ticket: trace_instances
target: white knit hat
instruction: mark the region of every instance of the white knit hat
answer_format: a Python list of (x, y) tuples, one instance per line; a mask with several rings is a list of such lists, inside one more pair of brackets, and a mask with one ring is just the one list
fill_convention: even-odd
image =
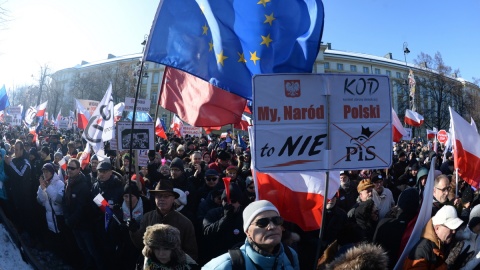
[(244, 209), (243, 214), (243, 222), (244, 220), (243, 226), (244, 232), (246, 232), (249, 226), (256, 216), (261, 213), (267, 211), (275, 211), (279, 216), (280, 214), (277, 208), (270, 202), (266, 200), (258, 200), (260, 201), (255, 201), (251, 203)]

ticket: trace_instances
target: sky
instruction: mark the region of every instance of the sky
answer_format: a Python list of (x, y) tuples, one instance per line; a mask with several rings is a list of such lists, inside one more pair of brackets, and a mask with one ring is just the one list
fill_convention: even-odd
[[(38, 84), (40, 67), (47, 65), (52, 72), (80, 64), (82, 60), (90, 62), (106, 59), (109, 53), (118, 56), (142, 52), (141, 42), (149, 32), (160, 0), (104, 0), (100, 1), (88, 0), (77, 1), (71, 0), (1, 0), (0, 5), (8, 11), (10, 20), (0, 33), (0, 86), (5, 84), (8, 90), (16, 86)], [(407, 62), (412, 63), (421, 52), (431, 55), (440, 52), (446, 65), (451, 66), (453, 70), (460, 69), (460, 76), (471, 82), (473, 77), (480, 78), (480, 71), (477, 65), (480, 61), (480, 54), (477, 50), (480, 39), (480, 15), (480, 0), (446, 1), (424, 0), (420, 1), (406, 0), (398, 1), (376, 0), (324, 0), (325, 14), (323, 42), (332, 44), (332, 49), (381, 56), (391, 52), (394, 59), (404, 61), (403, 43), (407, 41), (410, 52), (407, 56)]]

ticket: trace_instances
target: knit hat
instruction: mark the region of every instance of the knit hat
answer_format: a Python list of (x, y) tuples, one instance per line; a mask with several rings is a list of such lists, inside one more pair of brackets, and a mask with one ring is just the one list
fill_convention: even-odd
[(42, 170), (47, 170), (52, 174), (56, 173), (55, 172), (55, 170), (52, 164), (51, 163), (47, 163), (43, 165)]
[(162, 224), (155, 224), (147, 227), (144, 235), (143, 240), (144, 245), (150, 248), (157, 249), (161, 247), (167, 249), (176, 249), (180, 247), (181, 243), (180, 235), (180, 231), (176, 228), (170, 225)]
[(218, 152), (217, 157), (218, 159), (223, 160), (229, 160), (231, 157), (229, 153), (225, 151), (222, 150)]
[(127, 194), (131, 194), (130, 193), (138, 198), (140, 197), (140, 192), (136, 184), (134, 183), (130, 184), (128, 183), (124, 186), (124, 190), (123, 195)]
[(210, 176), (217, 176), (219, 175), (217, 171), (213, 169), (209, 169), (205, 172), (205, 176), (207, 177)]
[(369, 179), (365, 179), (360, 181), (357, 187), (357, 191), (360, 193), (361, 191), (366, 190), (370, 188), (373, 188), (374, 186), (375, 185), (371, 183)]
[(180, 151), (185, 151), (185, 149), (183, 145), (179, 145), (176, 150), (177, 152)]
[(419, 201), (420, 199), (418, 191), (416, 188), (408, 188), (401, 192), (401, 193), (398, 199), (398, 201), (397, 206), (405, 212), (409, 214), (415, 213), (416, 215), (419, 205)]
[(184, 164), (182, 160), (179, 158), (177, 157), (173, 159), (170, 165), (170, 168), (177, 168), (181, 170), (182, 171), (184, 171)]
[(55, 152), (54, 157), (55, 158), (59, 157), (57, 158), (61, 159), (63, 158), (63, 154), (60, 152)]
[(96, 154), (95, 154), (91, 157), (90, 161), (97, 160), (98, 161), (99, 160)]
[(180, 189), (176, 188), (174, 188), (173, 191), (179, 194), (179, 197), (175, 199), (175, 202), (177, 205), (176, 211), (181, 211), (187, 204), (187, 196), (185, 192)]
[(246, 232), (251, 223), (255, 218), (257, 215), (263, 212), (268, 211), (275, 211), (279, 216), (280, 214), (277, 208), (270, 202), (266, 200), (258, 200), (260, 201), (255, 201), (251, 203), (244, 209), (243, 214), (243, 226), (244, 232)]
[[(230, 193), (230, 199), (232, 203), (241, 201), (242, 197), (242, 192), (238, 184), (231, 184), (229, 185)], [(226, 190), (224, 190), (222, 194), (222, 200), (226, 200), (227, 199)]]
[(452, 230), (456, 230), (463, 222), (460, 218), (458, 218), (456, 210), (453, 206), (448, 205), (444, 205), (432, 218), (432, 222), (434, 226), (437, 225), (442, 225)]
[(471, 211), (469, 216), (469, 220), (468, 225), (470, 229), (474, 228), (476, 226), (480, 223), (480, 205), (476, 205)]
[(102, 161), (98, 164), (97, 169), (97, 170), (101, 171), (106, 170), (112, 170), (112, 165), (109, 161), (103, 160), (105, 161)]

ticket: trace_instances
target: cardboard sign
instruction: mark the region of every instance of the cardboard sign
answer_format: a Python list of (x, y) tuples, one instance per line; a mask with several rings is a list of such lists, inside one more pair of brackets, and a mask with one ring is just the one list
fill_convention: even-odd
[(383, 76), (364, 74), (360, 75), (340, 74), (267, 74), (254, 76), (253, 81), (255, 166), (257, 170), (265, 172), (334, 170), (381, 168), (389, 167), (391, 163), (391, 145), (392, 141), (390, 84), (388, 76)]
[[(150, 100), (144, 99), (137, 99), (137, 104), (136, 111), (143, 112), (147, 112), (147, 114), (150, 110)], [(125, 104), (124, 111), (133, 111), (134, 106), (135, 102), (135, 98), (127, 97), (125, 99)]]

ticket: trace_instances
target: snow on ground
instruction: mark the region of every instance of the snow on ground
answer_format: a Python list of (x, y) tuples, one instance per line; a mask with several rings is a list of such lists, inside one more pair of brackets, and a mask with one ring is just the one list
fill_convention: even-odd
[(22, 270), (32, 270), (33, 268), (22, 260), (21, 254), (19, 250), (14, 243), (5, 228), (3, 224), (0, 224), (0, 270), (11, 270), (15, 269)]

